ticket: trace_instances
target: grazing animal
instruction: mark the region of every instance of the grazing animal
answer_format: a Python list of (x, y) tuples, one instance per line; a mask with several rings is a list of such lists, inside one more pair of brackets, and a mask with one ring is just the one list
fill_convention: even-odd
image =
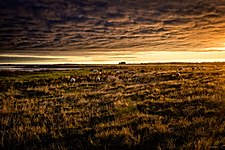
[(183, 70), (183, 67), (181, 67), (180, 66), (179, 71)]
[(100, 76), (99, 78), (98, 76), (96, 79), (97, 82), (100, 82), (101, 80)]
[(116, 74), (121, 74), (123, 72), (118, 70), (117, 69)]
[(76, 81), (75, 78), (71, 78), (70, 81), (72, 83)]
[(93, 70), (94, 73), (98, 73), (98, 70)]
[(130, 71), (127, 73), (131, 74), (135, 74), (135, 71)]
[(107, 79), (109, 82), (112, 82), (116, 80), (116, 77), (114, 76), (108, 76)]
[(181, 74), (178, 72), (174, 75), (177, 77), (180, 77)]

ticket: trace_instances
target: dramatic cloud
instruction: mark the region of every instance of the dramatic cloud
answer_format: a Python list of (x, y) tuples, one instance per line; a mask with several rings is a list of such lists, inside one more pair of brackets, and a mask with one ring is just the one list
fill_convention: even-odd
[(53, 62), (58, 62), (62, 60), (56, 58), (55, 59), (53, 58), (46, 58), (30, 57), (21, 57), (23, 56), (19, 57), (8, 57), (0, 56), (0, 64), (15, 63), (35, 63), (40, 62), (44, 63)]
[[(0, 54), (13, 54), (52, 55), (72, 55), (76, 56), (93, 55), (103, 52), (120, 51), (129, 51), (133, 55), (139, 51), (145, 52), (154, 51), (205, 51), (224, 50), (225, 36), (225, 0), (138, 0), (45, 0), (3, 0), (0, 4)], [(134, 56), (127, 56), (128, 58)]]

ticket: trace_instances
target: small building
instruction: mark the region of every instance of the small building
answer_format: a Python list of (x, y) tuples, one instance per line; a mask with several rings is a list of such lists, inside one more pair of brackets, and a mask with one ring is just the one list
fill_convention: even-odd
[(123, 65), (127, 63), (125, 62), (119, 62), (119, 64)]

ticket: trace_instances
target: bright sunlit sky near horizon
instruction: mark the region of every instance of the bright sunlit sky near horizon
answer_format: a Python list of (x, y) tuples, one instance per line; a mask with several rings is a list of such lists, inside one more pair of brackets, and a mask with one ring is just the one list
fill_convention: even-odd
[(125, 0), (3, 0), (0, 4), (0, 63), (75, 63), (90, 64), (95, 63), (99, 64), (116, 63), (123, 61), (130, 63), (169, 62), (202, 62), (225, 61), (225, 0)]

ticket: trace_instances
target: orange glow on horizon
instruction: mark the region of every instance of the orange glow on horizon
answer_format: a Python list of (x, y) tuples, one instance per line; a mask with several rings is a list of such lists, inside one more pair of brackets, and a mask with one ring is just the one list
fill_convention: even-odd
[[(20, 62), (16, 63), (37, 64), (62, 64), (66, 63), (71, 64), (118, 64), (118, 62), (124, 61), (128, 63), (144, 63), (165, 62), (221, 62), (225, 61), (225, 51), (205, 52), (178, 52), (158, 51), (148, 52), (140, 51), (142, 52), (137, 52), (124, 54), (123, 52), (111, 53), (110, 55), (108, 52), (99, 54), (95, 54), (86, 56), (85, 55), (81, 56), (49, 56), (51, 57), (46, 56), (42, 56), (20, 55), (12, 55), (8, 54), (0, 55), (0, 57), (12, 57), (17, 58), (21, 57), (28, 58), (36, 58), (36, 59), (40, 58), (44, 58), (46, 60), (43, 60), (39, 61), (35, 60)], [(11, 62), (13, 64), (17, 64), (12, 62)]]

